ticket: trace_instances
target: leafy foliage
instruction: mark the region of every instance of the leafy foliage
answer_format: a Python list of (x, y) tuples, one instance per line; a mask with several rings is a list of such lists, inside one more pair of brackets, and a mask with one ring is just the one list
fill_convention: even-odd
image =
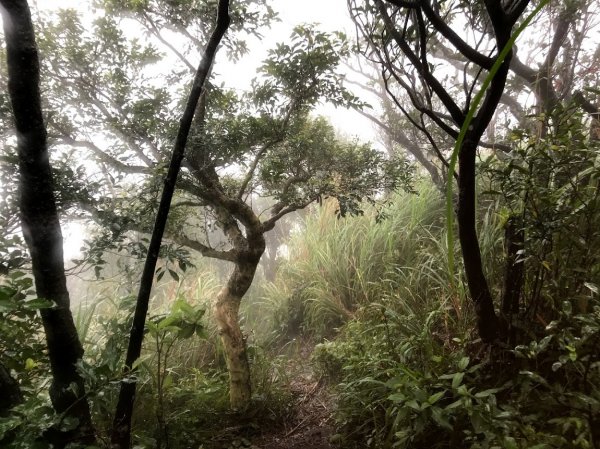
[(600, 281), (598, 274), (599, 263), (595, 249), (600, 241), (598, 232), (598, 168), (596, 162), (598, 142), (589, 138), (587, 127), (580, 113), (571, 108), (557, 111), (549, 120), (553, 123), (546, 136), (537, 136), (522, 130), (514, 130), (512, 135), (516, 148), (505, 160), (500, 161), (491, 156), (482, 164), (481, 171), (490, 177), (485, 192), (493, 197), (501, 199), (500, 216), (506, 221), (510, 217), (517, 217), (519, 225), (526, 233), (524, 244), (519, 254), (519, 262), (527, 267), (523, 296), (524, 302), (523, 306), (541, 316), (543, 325), (552, 320), (564, 301), (569, 300), (577, 310), (584, 312), (589, 310), (587, 303)]

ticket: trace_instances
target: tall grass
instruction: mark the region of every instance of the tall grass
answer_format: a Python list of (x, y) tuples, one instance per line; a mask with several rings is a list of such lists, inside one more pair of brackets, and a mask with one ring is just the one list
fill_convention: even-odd
[(290, 242), (288, 260), (281, 268), (276, 283), (264, 288), (263, 305), (272, 312), (272, 326), (276, 334), (290, 336), (300, 330), (318, 338), (331, 337), (339, 327), (371, 307), (385, 301), (391, 304), (398, 313), (417, 314), (422, 317), (438, 307), (453, 309), (452, 316), (464, 327), (467, 323), (467, 315), (463, 313), (464, 293), (461, 281), (452, 285), (445, 262), (447, 258), (443, 204), (441, 194), (430, 184), (422, 184), (418, 194), (399, 193), (390, 198), (388, 206), (382, 210), (368, 209), (363, 216), (339, 218), (335, 215), (335, 203), (327, 203), (310, 215)]

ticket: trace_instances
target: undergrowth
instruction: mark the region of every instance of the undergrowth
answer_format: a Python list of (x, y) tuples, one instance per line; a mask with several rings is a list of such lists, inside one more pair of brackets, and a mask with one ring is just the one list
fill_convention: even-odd
[[(290, 246), (290, 263), (281, 268), (279, 279), (265, 294), (264, 303), (273, 310), (274, 334), (283, 342), (301, 333), (321, 342), (313, 352), (313, 363), (337, 393), (338, 440), (343, 447), (400, 448), (591, 448), (599, 442), (600, 390), (600, 361), (596, 349), (600, 335), (600, 303), (592, 290), (586, 297), (587, 310), (574, 312), (571, 304), (580, 305), (580, 298), (565, 301), (545, 330), (524, 335), (520, 346), (492, 348), (482, 345), (473, 331), (472, 313), (463, 282), (451, 284), (446, 266), (445, 227), (440, 221), (441, 207), (437, 192), (428, 186), (418, 195), (401, 195), (391, 200), (386, 219), (378, 221), (377, 211), (354, 219), (333, 219), (325, 210), (309, 218)], [(482, 254), (495, 297), (501, 294), (503, 217), (497, 203), (489, 200), (479, 211)]]

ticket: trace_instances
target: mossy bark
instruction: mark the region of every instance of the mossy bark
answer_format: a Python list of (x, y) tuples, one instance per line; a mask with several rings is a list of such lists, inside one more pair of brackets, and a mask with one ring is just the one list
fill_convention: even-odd
[(223, 347), (230, 380), (230, 405), (233, 410), (242, 411), (248, 407), (252, 393), (250, 368), (247, 353), (246, 340), (239, 323), (239, 310), (242, 298), (251, 285), (259, 261), (264, 249), (264, 239), (262, 239), (262, 245), (258, 244), (252, 253), (245, 253), (242, 261), (236, 263), (227, 283), (221, 290), (217, 296), (214, 305), (214, 313)]
[(224, 287), (218, 295), (214, 308), (214, 312), (225, 354), (226, 361), (230, 379), (230, 404), (233, 410), (241, 410), (245, 409), (251, 398), (251, 388), (250, 369), (246, 349), (246, 342), (239, 323), (239, 309), (241, 298), (231, 295), (228, 288)]

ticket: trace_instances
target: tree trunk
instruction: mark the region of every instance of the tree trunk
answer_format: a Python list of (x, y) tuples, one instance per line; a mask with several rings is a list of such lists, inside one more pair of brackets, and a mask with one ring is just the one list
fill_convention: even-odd
[(8, 416), (10, 409), (23, 401), (22, 394), (17, 381), (10, 375), (10, 373), (2, 363), (0, 363), (0, 417), (4, 417)]
[(154, 277), (156, 265), (178, 176), (184, 156), (189, 134), (197, 104), (202, 93), (219, 45), (230, 24), (229, 9), (229, 0), (219, 0), (217, 7), (217, 22), (208, 41), (193, 81), (192, 85), (181, 120), (163, 189), (140, 283), (126, 357), (124, 370), (128, 378), (122, 381), (114, 417), (111, 435), (111, 444), (113, 448), (128, 449), (131, 445), (131, 425), (136, 392), (136, 381), (131, 375), (134, 371), (134, 364), (140, 357), (144, 335), (145, 324)]
[(459, 154), (459, 196), (457, 216), (459, 231), (459, 237), (463, 258), (468, 287), (471, 297), (474, 302), (478, 331), (483, 341), (487, 343), (493, 342), (498, 334), (498, 319), (494, 310), (493, 300), (483, 271), (480, 248), (476, 228), (475, 199), (476, 179), (475, 175), (476, 153), (476, 144), (471, 141), (465, 140)]
[(250, 371), (246, 348), (246, 344), (245, 339), (240, 327), (238, 314), (241, 301), (241, 298), (231, 294), (229, 289), (226, 285), (218, 294), (214, 307), (214, 312), (225, 354), (228, 372), (230, 379), (230, 404), (232, 409), (237, 410), (241, 410), (245, 409), (251, 398), (251, 390)]
[(509, 218), (505, 230), (505, 244), (506, 258), (504, 276), (504, 282), (501, 309), (505, 328), (510, 343), (515, 343), (515, 336), (514, 329), (512, 325), (513, 317), (519, 314), (519, 304), (524, 278), (524, 263), (518, 260), (519, 255), (518, 253), (524, 246), (525, 233), (520, 226), (520, 221), (514, 216)]
[(262, 247), (256, 247), (252, 257), (246, 257), (241, 261), (237, 263), (227, 283), (218, 294), (214, 306), (214, 313), (225, 354), (227, 366), (230, 378), (230, 404), (232, 409), (242, 411), (246, 409), (251, 398), (251, 386), (250, 369), (247, 354), (245, 338), (240, 328), (238, 312), (242, 298), (251, 285), (260, 257), (264, 251), (264, 238)]
[(76, 363), (81, 359), (83, 352), (70, 309), (70, 302), (64, 269), (62, 234), (54, 197), (54, 189), (47, 147), (45, 126), (42, 114), (39, 81), (39, 61), (30, 12), (26, 0), (0, 0), (1, 11), (3, 16), (7, 52), (8, 86), (16, 125), (20, 175), (19, 192), (19, 204), (23, 233), (31, 255), (32, 268), (38, 297), (54, 301), (56, 306), (41, 313), (46, 336), (53, 380), (50, 389), (50, 396), (55, 410), (78, 420), (78, 427), (62, 437), (62, 441), (55, 441), (56, 446), (63, 446), (70, 442), (93, 443), (95, 439), (88, 404), (85, 398), (84, 382), (76, 368)]
[(278, 259), (277, 252), (279, 245), (278, 239), (274, 236), (269, 236), (272, 237), (267, 246), (266, 250), (263, 256), (261, 261), (263, 269), (265, 279), (269, 282), (274, 283), (276, 279), (277, 270), (278, 264)]
[[(495, 312), (493, 299), (483, 269), (480, 248), (476, 228), (476, 161), (477, 147), (486, 129), (494, 115), (503, 93), (513, 52), (509, 52), (492, 80), (487, 90), (482, 104), (469, 127), (458, 156), (459, 161), (459, 187), (458, 218), (459, 236), (469, 291), (475, 307), (478, 331), (483, 342), (492, 343), (498, 339), (501, 330), (499, 320)], [(499, 3), (490, 0), (486, 0), (485, 4), (491, 19), (496, 37), (496, 43), (498, 51), (505, 47), (510, 37), (513, 24), (507, 22), (507, 17)]]

